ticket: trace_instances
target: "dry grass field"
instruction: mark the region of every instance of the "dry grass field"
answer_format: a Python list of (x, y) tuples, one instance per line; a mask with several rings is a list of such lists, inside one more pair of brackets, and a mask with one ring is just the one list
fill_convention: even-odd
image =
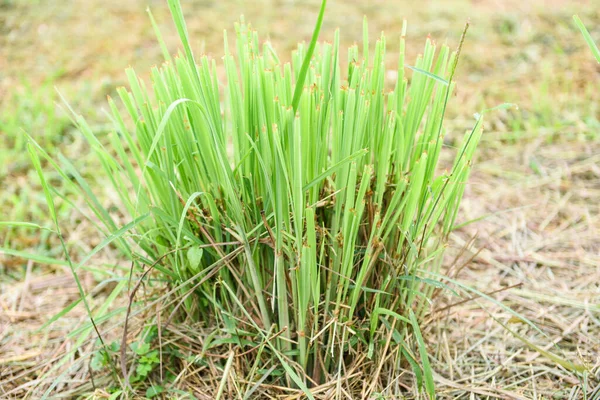
[[(478, 296), (460, 299), (442, 294), (434, 299), (433, 310), (422, 326), (440, 399), (600, 399), (600, 70), (571, 18), (578, 13), (596, 40), (600, 42), (600, 4), (594, 1), (532, 0), (365, 0), (330, 0), (320, 39), (331, 40), (338, 26), (344, 46), (361, 40), (363, 16), (367, 15), (372, 36), (386, 31), (390, 66), (396, 61), (402, 19), (408, 19), (407, 54), (415, 58), (427, 35), (455, 49), (466, 20), (471, 23), (456, 76), (457, 90), (447, 115), (447, 129), (461, 133), (472, 126), (475, 112), (507, 102), (519, 107), (495, 111), (487, 117), (480, 149), (459, 215), (463, 227), (452, 233), (445, 261), (447, 275), (486, 294), (497, 302)], [(126, 83), (125, 68), (132, 65), (143, 77), (162, 57), (145, 9), (150, 7), (172, 54), (180, 45), (166, 5), (162, 0), (0, 0), (0, 221), (26, 221), (50, 227), (44, 195), (26, 150), (25, 130), (51, 152), (75, 160), (80, 173), (102, 189), (102, 178), (95, 178), (100, 164), (67, 116), (57, 91), (101, 134), (110, 128), (105, 117), (106, 97)], [(80, 297), (64, 259), (58, 239), (45, 231), (0, 224), (0, 398), (109, 398), (106, 376), (90, 379), (89, 363), (77, 360), (94, 351), (95, 342), (77, 343), (77, 334), (88, 322), (85, 310), (79, 303), (55, 321), (50, 320)], [(231, 30), (241, 14), (286, 58), (299, 40), (309, 40), (320, 2), (284, 0), (182, 0), (195, 50), (221, 60), (223, 29)], [(127, 303), (127, 298), (106, 299), (114, 282), (106, 282), (102, 271), (127, 271), (129, 265), (116, 250), (108, 247), (91, 258), (79, 274), (95, 310), (108, 302), (116, 309)], [(103, 240), (91, 224), (72, 211), (69, 196), (56, 204), (72, 259), (80, 260)], [(177, 389), (201, 399), (213, 398), (221, 369), (213, 368), (214, 382), (188, 371), (177, 379)], [(194, 326), (183, 326), (168, 339), (193, 346)], [(118, 339), (124, 316), (121, 312), (100, 325)], [(283, 399), (302, 398), (299, 391), (272, 388)], [(496, 303), (509, 307), (538, 326), (543, 335)], [(370, 379), (358, 372), (348, 386), (361, 386)], [(564, 367), (567, 362), (586, 371), (578, 375)], [(406, 386), (411, 378), (408, 371), (395, 382)], [(223, 398), (237, 398), (230, 382)], [(59, 189), (64, 183), (48, 169), (51, 179)], [(75, 356), (64, 357), (74, 346), (82, 349)], [(416, 398), (413, 387), (406, 387), (406, 398)], [(111, 193), (103, 193), (102, 201), (112, 204)], [(321, 395), (335, 397), (324, 388)], [(24, 253), (38, 254), (35, 260)]]

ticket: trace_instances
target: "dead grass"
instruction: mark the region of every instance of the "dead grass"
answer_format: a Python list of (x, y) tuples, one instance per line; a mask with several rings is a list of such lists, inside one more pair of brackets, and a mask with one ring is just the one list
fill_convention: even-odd
[[(476, 234), (477, 238), (468, 253), (476, 255), (473, 262), (459, 274), (461, 281), (473, 283), (483, 291), (490, 291), (518, 284), (523, 286), (502, 292), (497, 298), (539, 326), (550, 337), (544, 338), (489, 302), (479, 301), (461, 306), (445, 318), (445, 323), (431, 325), (441, 345), (438, 351), (438, 371), (445, 371), (445, 376), (464, 387), (449, 392), (451, 398), (476, 390), (495, 393), (502, 398), (583, 398), (581, 383), (565, 370), (555, 366), (533, 349), (529, 348), (489, 317), (489, 313), (545, 350), (554, 352), (573, 362), (585, 365), (592, 371), (598, 371), (600, 366), (600, 296), (599, 292), (600, 270), (600, 211), (594, 197), (600, 194), (600, 171), (598, 167), (600, 143), (578, 143), (571, 143), (567, 150), (564, 143), (548, 144), (533, 143), (523, 153), (511, 148), (480, 164), (463, 207), (465, 217), (492, 214), (496, 215), (461, 230), (454, 238), (457, 248)], [(529, 166), (534, 153), (541, 173), (534, 173)], [(592, 378), (587, 388), (588, 392), (599, 382)], [(499, 178), (511, 171), (510, 178)]]
[[(337, 25), (344, 29), (344, 37), (359, 40), (361, 19), (367, 13), (372, 29), (394, 32), (404, 16), (409, 19), (411, 37), (417, 39), (430, 32), (437, 40), (455, 42), (466, 17), (474, 22), (458, 77), (460, 108), (451, 110), (456, 131), (468, 125), (471, 112), (506, 101), (519, 103), (520, 110), (495, 113), (489, 122), (479, 161), (465, 197), (461, 220), (468, 221), (488, 216), (458, 230), (450, 242), (458, 261), (448, 257), (449, 271), (462, 281), (498, 299), (538, 325), (549, 337), (542, 337), (492, 303), (477, 298), (434, 314), (424, 333), (429, 342), (440, 399), (580, 399), (600, 391), (600, 113), (600, 71), (569, 20), (576, 11), (592, 24), (600, 25), (600, 9), (590, 1), (422, 1), (419, 9), (407, 1), (392, 2), (380, 1), (331, 2), (323, 33), (327, 38)], [(58, 86), (77, 88), (87, 84), (91, 100), (81, 112), (95, 114), (103, 96), (123, 81), (123, 60), (142, 72), (160, 59), (141, 1), (122, 2), (90, 0), (66, 5), (56, 1), (33, 5), (17, 0), (0, 9), (0, 47), (7, 50), (0, 58), (0, 90), (9, 93), (18, 88), (25, 71), (28, 82), (37, 83), (59, 70)], [(0, 398), (38, 398), (56, 382), (52, 397), (95, 391), (97, 398), (106, 398), (107, 377), (97, 376), (91, 381), (86, 356), (94, 350), (95, 342), (85, 343), (78, 349), (69, 334), (88, 323), (83, 309), (76, 307), (46, 330), (37, 330), (52, 316), (79, 298), (69, 271), (61, 266), (40, 266), (0, 254)], [(289, 49), (295, 44), (289, 38), (310, 37), (311, 19), (297, 2), (281, 0), (251, 2), (196, 0), (188, 7), (195, 45), (210, 52), (221, 47), (221, 33), (241, 13), (280, 48)], [(221, 379), (224, 359), (216, 354), (202, 367), (184, 357), (170, 367), (178, 376), (175, 386), (200, 398), (212, 399)], [(197, 354), (208, 332), (205, 326), (170, 326), (162, 340), (178, 346), (183, 354)], [(499, 321), (540, 348), (587, 367), (592, 373), (585, 383), (523, 343), (500, 325)], [(51, 254), (56, 243), (33, 232), (20, 232), (20, 237), (0, 235), (5, 245), (19, 250), (44, 249)], [(84, 254), (97, 239), (72, 216), (64, 226), (76, 254)], [(35, 183), (22, 171), (0, 180), (0, 193), (21, 196), (27, 186), (35, 192)], [(341, 385), (351, 398), (360, 398), (363, 383), (373, 380), (357, 367)], [(300, 393), (284, 388), (263, 386), (255, 392), (256, 398), (300, 398)], [(150, 2), (172, 49), (175, 42), (163, 2)], [(103, 303), (106, 293), (91, 273), (84, 279), (95, 306)], [(234, 398), (233, 378), (243, 383), (242, 366), (235, 363), (226, 387), (225, 398)], [(411, 398), (413, 377), (407, 372), (391, 380)], [(130, 322), (132, 337), (142, 326), (143, 317), (161, 315), (154, 305)], [(119, 338), (123, 317), (102, 325), (107, 338)], [(107, 252), (92, 261), (103, 268), (120, 262), (115, 254)], [(68, 153), (85, 153), (79, 142), (69, 141), (60, 148)], [(332, 398), (334, 384), (318, 388), (319, 398)], [(459, 300), (439, 297), (434, 306), (441, 310)], [(26, 216), (32, 220), (43, 219), (43, 211)], [(310, 1), (306, 9), (314, 13), (317, 1)], [(15, 219), (15, 209), (8, 209), (6, 219)], [(121, 299), (114, 307), (123, 307), (127, 299)], [(395, 43), (390, 39), (390, 59)], [(28, 202), (42, 203), (34, 197)]]

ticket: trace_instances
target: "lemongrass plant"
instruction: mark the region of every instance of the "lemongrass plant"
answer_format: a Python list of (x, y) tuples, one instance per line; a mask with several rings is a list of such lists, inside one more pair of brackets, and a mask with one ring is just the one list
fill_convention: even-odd
[[(226, 79), (219, 79), (217, 60), (193, 55), (179, 1), (168, 1), (185, 52), (172, 59), (159, 35), (166, 62), (152, 69), (150, 88), (129, 68), (129, 89), (118, 89), (121, 106), (109, 99), (115, 129), (108, 142), (98, 139), (80, 115), (74, 120), (101, 162), (113, 192), (120, 197), (122, 215), (132, 222), (121, 228), (71, 163), (64, 159), (57, 163), (38, 146), (31, 145), (32, 155), (41, 154), (65, 177), (69, 177), (92, 210), (106, 241), (117, 246), (134, 262), (134, 278), (149, 268), (180, 296), (179, 319), (191, 318), (215, 329), (222, 343), (237, 343), (231, 349), (263, 365), (279, 365), (290, 383), (301, 388), (312, 398), (309, 387), (343, 375), (346, 368), (366, 357), (377, 360), (371, 367), (374, 375), (392, 340), (397, 350), (394, 366), (411, 365), (431, 396), (433, 381), (419, 324), (439, 283), (429, 277), (439, 272), (447, 236), (452, 231), (481, 131), (481, 117), (455, 150), (455, 160), (447, 172), (437, 166), (444, 146), (443, 118), (451, 93), (458, 54), (427, 39), (423, 52), (410, 67), (405, 61), (405, 25), (402, 29), (395, 85), (386, 82), (386, 37), (382, 34), (372, 49), (369, 45), (366, 24), (362, 51), (355, 45), (347, 50), (348, 67), (342, 67), (338, 31), (330, 43), (299, 45), (288, 63), (281, 61), (270, 43), (261, 43), (256, 32), (242, 20), (235, 28), (235, 44), (225, 35), (223, 64)], [(324, 1), (314, 38), (323, 17)], [(115, 290), (123, 292), (126, 286), (120, 283)]]

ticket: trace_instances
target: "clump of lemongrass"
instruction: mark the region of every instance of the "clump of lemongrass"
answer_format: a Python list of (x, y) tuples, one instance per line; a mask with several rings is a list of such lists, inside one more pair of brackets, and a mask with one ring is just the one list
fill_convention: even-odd
[[(440, 283), (428, 277), (439, 272), (446, 239), (453, 227), (481, 132), (481, 118), (459, 143), (451, 170), (440, 173), (438, 165), (444, 142), (443, 118), (453, 86), (452, 80), (458, 55), (427, 40), (423, 52), (410, 67), (405, 62), (405, 25), (402, 30), (396, 81), (392, 91), (386, 87), (386, 40), (383, 33), (372, 50), (369, 46), (366, 25), (363, 51), (354, 45), (347, 50), (348, 67), (342, 68), (338, 31), (330, 43), (299, 45), (290, 63), (283, 63), (269, 43), (261, 44), (257, 34), (242, 20), (235, 28), (235, 46), (225, 35), (225, 82), (217, 78), (217, 62), (205, 56), (195, 59), (178, 0), (168, 1), (185, 51), (172, 59), (159, 36), (167, 62), (152, 69), (150, 88), (129, 68), (129, 89), (118, 89), (122, 109), (109, 99), (115, 129), (108, 143), (99, 140), (81, 116), (75, 121), (98, 157), (130, 223), (120, 229), (112, 214), (99, 202), (71, 162), (52, 163), (63, 176), (74, 177), (73, 186), (85, 197), (109, 243), (116, 245), (134, 262), (134, 273), (141, 273), (147, 265), (182, 296), (181, 318), (192, 318), (214, 328), (221, 339), (213, 344), (232, 343), (235, 351), (259, 362), (250, 370), (250, 380), (259, 378), (256, 366), (277, 365), (283, 374), (310, 395), (308, 387), (342, 374), (362, 354), (381, 361), (391, 339), (399, 350), (397, 358), (410, 363), (431, 396), (434, 384), (417, 321), (428, 311), (428, 300)], [(407, 344), (409, 334), (417, 339), (419, 356)], [(119, 283), (115, 291), (125, 291), (126, 285)], [(410, 82), (405, 71), (412, 70)]]

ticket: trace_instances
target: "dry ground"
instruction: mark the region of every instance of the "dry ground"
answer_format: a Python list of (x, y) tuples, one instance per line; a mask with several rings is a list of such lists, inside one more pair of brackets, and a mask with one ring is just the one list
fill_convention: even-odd
[[(451, 238), (447, 267), (451, 276), (484, 292), (532, 320), (546, 335), (537, 333), (490, 301), (474, 299), (433, 314), (426, 330), (440, 398), (581, 399), (600, 389), (600, 89), (600, 67), (595, 63), (570, 19), (577, 12), (600, 40), (600, 5), (592, 1), (496, 0), (330, 1), (322, 36), (327, 40), (338, 25), (345, 43), (361, 40), (362, 15), (368, 15), (372, 35), (384, 29), (389, 37), (390, 61), (398, 40), (392, 39), (406, 17), (409, 21), (410, 54), (415, 55), (427, 34), (454, 47), (467, 18), (472, 23), (459, 71), (457, 93), (449, 113), (448, 126), (459, 133), (471, 124), (473, 112), (504, 102), (518, 103), (520, 109), (496, 112), (488, 118), (480, 155), (462, 208), (461, 221), (469, 222)], [(132, 64), (140, 73), (161, 60), (144, 8), (150, 4), (172, 51), (178, 47), (163, 0), (39, 0), (0, 0), (0, 220), (29, 220), (44, 225), (48, 222), (40, 189), (23, 152), (19, 128), (25, 129), (47, 146), (79, 160), (83, 173), (93, 178), (95, 161), (86, 155), (86, 146), (53, 102), (57, 100), (51, 87), (56, 85), (78, 111), (91, 119), (100, 133), (105, 127), (100, 111), (104, 97), (124, 82), (123, 68)], [(77, 344), (70, 335), (86, 323), (85, 312), (79, 305), (44, 331), (38, 328), (79, 296), (66, 265), (46, 265), (18, 258), (18, 251), (33, 251), (48, 257), (61, 257), (56, 241), (49, 234), (0, 226), (0, 331), (0, 398), (38, 398), (48, 388), (52, 396), (72, 396), (75, 389), (92, 390), (86, 365), (73, 357), (68, 361), (77, 367), (70, 369), (55, 362)], [(183, 0), (196, 47), (219, 58), (223, 32), (241, 13), (286, 56), (297, 40), (309, 38), (318, 2), (282, 0), (233, 1)], [(75, 259), (100, 241), (91, 228), (64, 208), (60, 217)], [(94, 292), (92, 303), (98, 308), (105, 300), (107, 290), (95, 286), (102, 268), (127, 267), (116, 254), (106, 251), (95, 257), (83, 282)], [(580, 379), (537, 350), (542, 349), (588, 369), (587, 379)], [(433, 310), (440, 310), (457, 299), (440, 299)]]

